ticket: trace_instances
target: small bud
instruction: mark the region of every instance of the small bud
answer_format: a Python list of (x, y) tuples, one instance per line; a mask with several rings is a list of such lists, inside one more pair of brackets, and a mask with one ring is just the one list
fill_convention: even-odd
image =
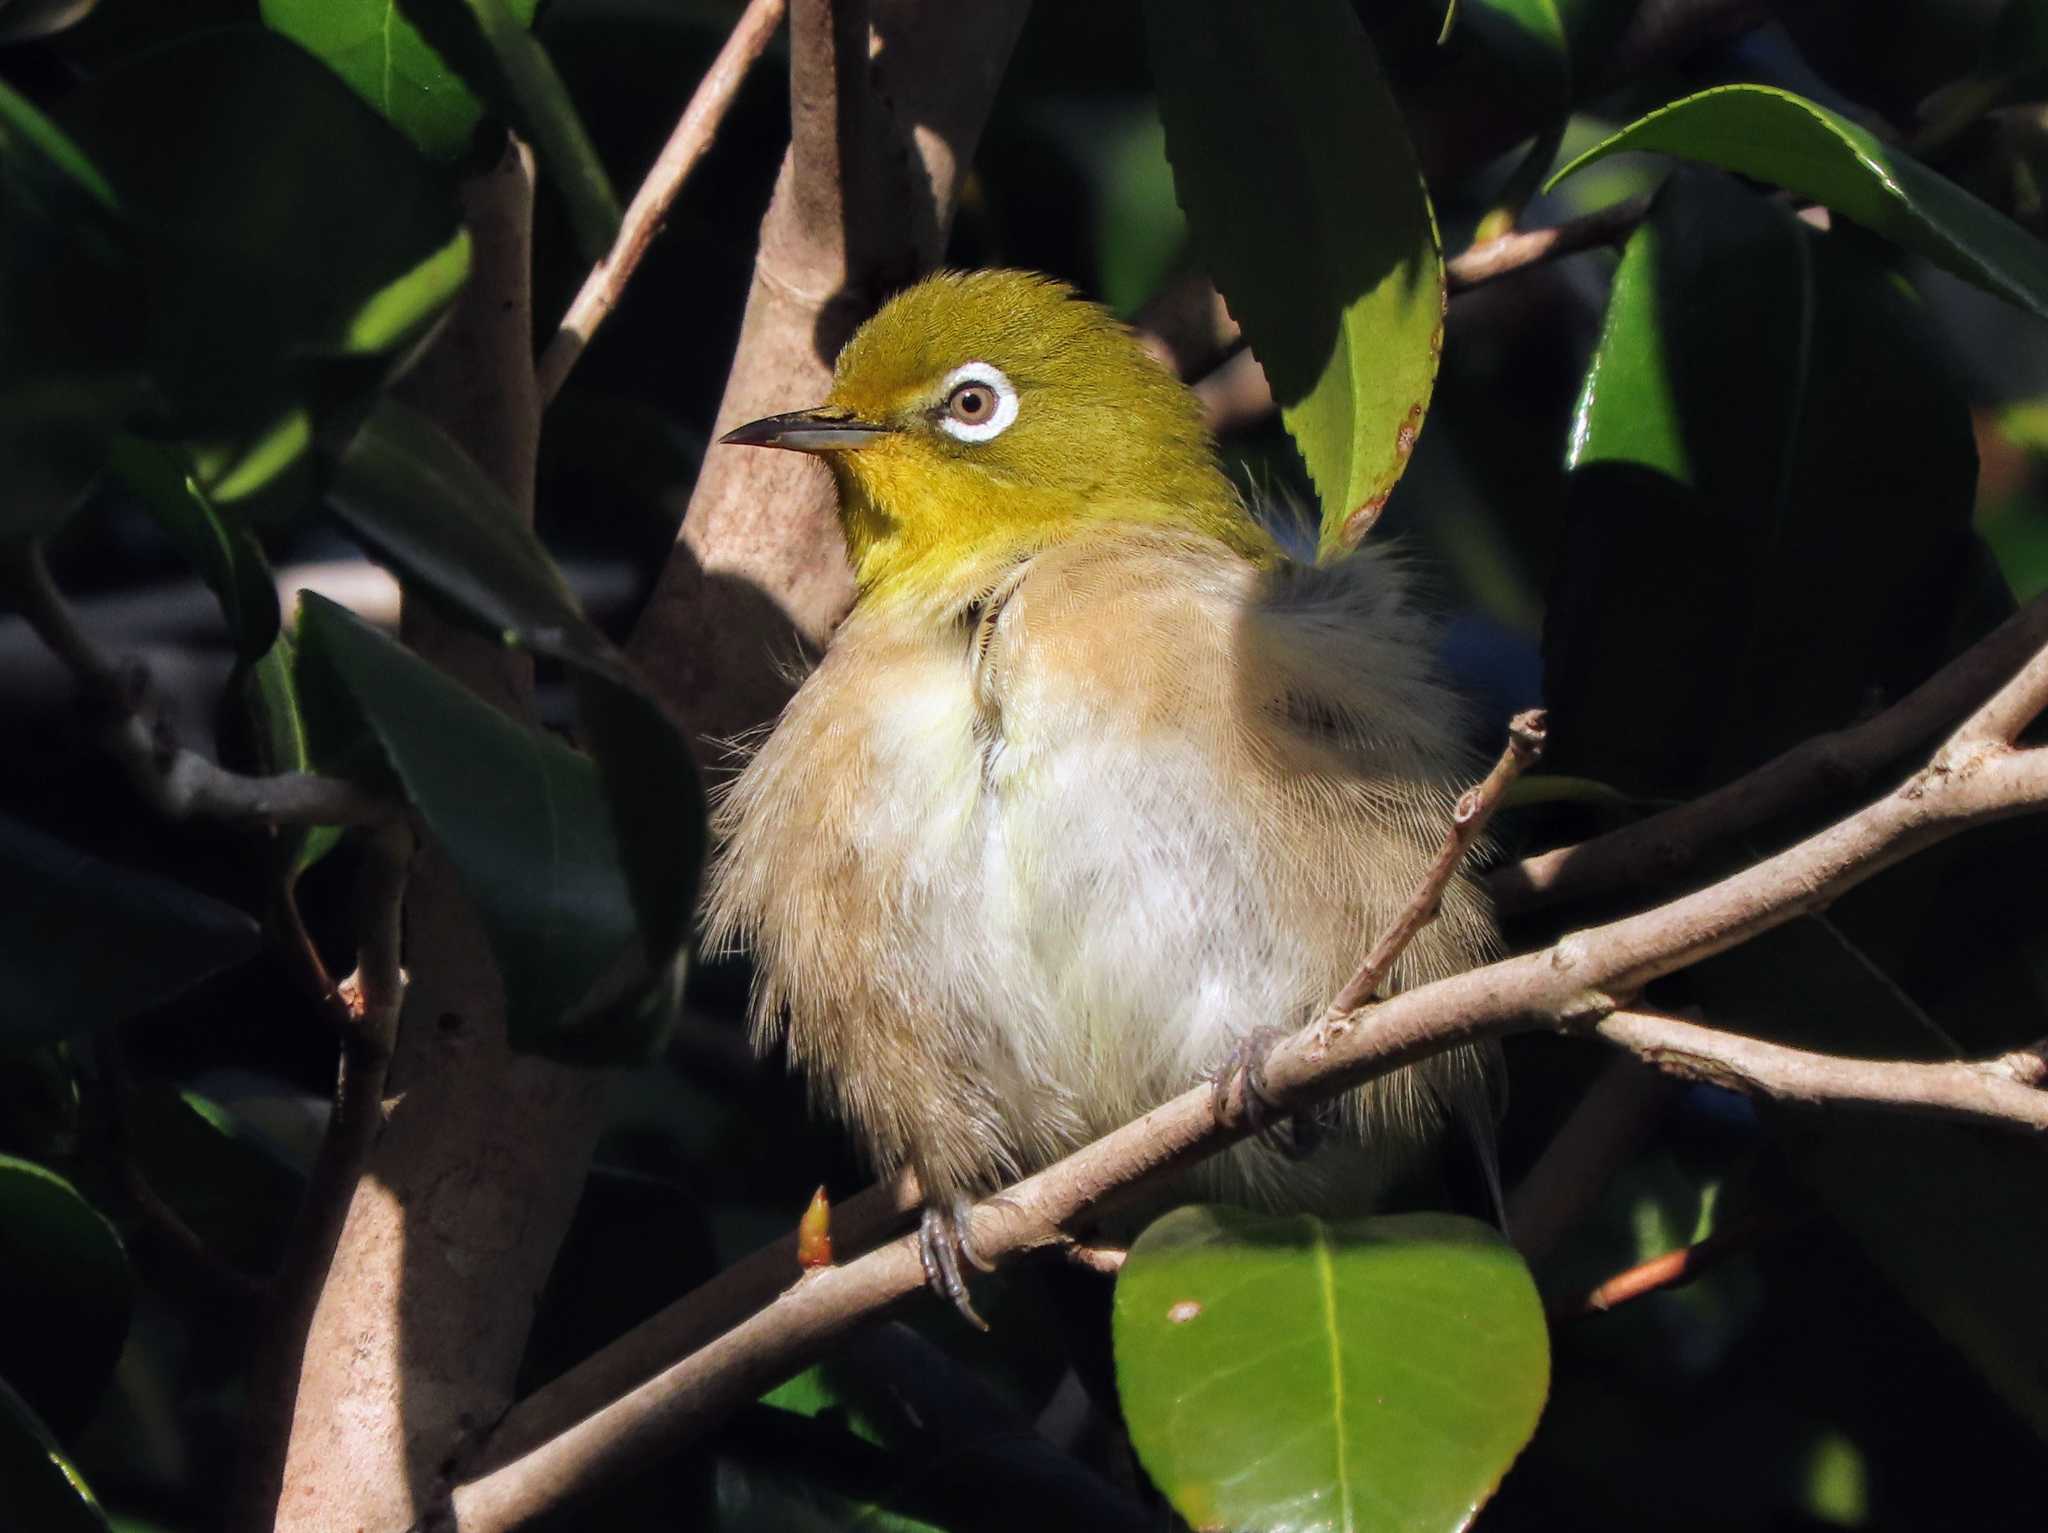
[(800, 1267), (806, 1271), (832, 1265), (833, 1257), (830, 1227), (830, 1207), (825, 1187), (820, 1185), (799, 1221), (797, 1233), (797, 1257)]

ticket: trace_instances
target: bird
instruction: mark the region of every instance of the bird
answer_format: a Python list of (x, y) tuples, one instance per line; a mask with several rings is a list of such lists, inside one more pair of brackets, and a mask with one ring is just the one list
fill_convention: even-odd
[[(924, 1199), (918, 1244), (929, 1284), (978, 1324), (962, 1265), (987, 1268), (969, 1235), (971, 1205), (1199, 1082), (1250, 1069), (1270, 1029), (1300, 1027), (1327, 1003), (1422, 880), (1472, 769), (1461, 702), (1434, 661), (1434, 631), (1400, 554), (1371, 546), (1323, 564), (1293, 557), (1225, 470), (1196, 398), (1113, 314), (1058, 280), (1019, 270), (932, 274), (889, 299), (846, 342), (825, 401), (729, 430), (722, 443), (812, 453), (831, 469), (856, 595), (851, 610), (771, 728), (717, 790), (703, 927), (708, 950), (752, 955), (751, 1033), (762, 1050), (778, 1047), (884, 1174), (913, 1170)], [(1469, 1047), (1403, 1068), (1341, 1098), (1313, 1155), (1274, 1132), (1245, 1140), (1191, 1172), (1172, 1194), (1284, 1211), (1362, 1212), (1454, 1124), (1490, 1140), (1497, 1064)], [(1393, 991), (1475, 967), (1497, 951), (1498, 933), (1481, 886), (1461, 871), (1388, 979)]]

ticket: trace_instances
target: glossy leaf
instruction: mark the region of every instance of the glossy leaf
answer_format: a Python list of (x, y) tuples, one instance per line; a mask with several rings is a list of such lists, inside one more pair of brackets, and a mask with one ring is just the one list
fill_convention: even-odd
[(242, 912), (150, 874), (105, 862), (0, 816), (0, 907), (11, 911), (9, 940), (0, 946), (0, 1047), (46, 1043), (134, 1016), (251, 957), (261, 942), (258, 925)]
[(1968, 560), (1975, 451), (1966, 407), (1948, 377), (1937, 334), (1872, 242), (1852, 229), (1820, 238), (1784, 210), (1710, 172), (1676, 177), (1626, 248), (1571, 426), (1565, 556), (1545, 627), (1546, 683), (1555, 742), (1545, 765), (1650, 798), (1687, 794), (1858, 714), (1873, 688), (1894, 694), (1928, 672), (1947, 643), (1950, 587)]
[(349, 530), (413, 581), (499, 641), (590, 665), (609, 664), (609, 649), (588, 625), (552, 558), (502, 493), (451, 438), (420, 414), (386, 397), (379, 403), (338, 460), (328, 491), (330, 507)]
[(1413, 1214), (1331, 1224), (1306, 1215), (1283, 1219), (1222, 1207), (1190, 1207), (1161, 1217), (1137, 1240), (1117, 1281), (1113, 1322), (1119, 1395), (1139, 1460), (1178, 1511), (1196, 1528), (1461, 1530), (1484, 1503), (1533, 1432), (1549, 1389), (1548, 1334), (1534, 1284), (1517, 1254), (1490, 1227), (1451, 1215)]
[[(443, 163), (457, 159), (469, 149), (483, 110), (477, 98), (422, 36), (397, 0), (261, 0), (264, 22), (317, 56), (428, 156)], [(506, 0), (506, 9), (521, 27), (531, 27), (537, 0)]]
[[(1660, 795), (1704, 789), (1915, 685), (2010, 606), (1969, 533), (1976, 465), (1968, 410), (1949, 376), (1940, 336), (1882, 260), (1883, 248), (1853, 228), (1818, 237), (1764, 199), (1719, 177), (1691, 171), (1674, 180), (1625, 251), (1574, 425), (1564, 579), (1552, 603), (1545, 650), (1556, 764)], [(2039, 1033), (2039, 932), (2048, 929), (2048, 902), (2032, 873), (2042, 853), (2019, 825), (1922, 853), (1846, 897), (1828, 916), (1777, 930), (1689, 971), (1680, 993), (1753, 1032), (1804, 1047), (1881, 1059), (1995, 1052)], [(2048, 1263), (2048, 1237), (2012, 1210), (2048, 1198), (2048, 1165), (1954, 1125), (1911, 1125), (1834, 1112), (1790, 1123), (1804, 1174), (1887, 1274), (2032, 1421), (2047, 1419), (2048, 1342), (2035, 1304), (2005, 1277)], [(1961, 887), (2003, 890), (1991, 904), (1956, 900)], [(1911, 1175), (1896, 1167), (1890, 1145), (1910, 1146)], [(1854, 800), (1814, 807), (1815, 823)]]
[(1184, 3), (1150, 0), (1147, 32), (1176, 186), (1195, 247), (1258, 358), (1321, 497), (1321, 555), (1328, 557), (1356, 543), (1404, 470), (1432, 393), (1442, 338), (1444, 281), (1433, 213), (1400, 115), (1363, 30), (1345, 0), (1305, 0), (1290, 7), (1289, 25), (1273, 26), (1259, 9), (1218, 0)]
[(632, 902), (595, 765), (565, 745), (509, 719), (339, 606), (308, 593), (300, 611), (301, 667), (317, 664), (338, 679), (381, 747), (392, 771), (457, 870), (478, 908), (504, 980), (510, 1032), (521, 1047), (571, 1048), (574, 1022), (601, 983), (629, 956), (638, 938)]
[[(252, 664), (243, 669), (235, 681), (245, 725), (245, 740), (257, 771), (264, 774), (317, 771), (321, 765), (315, 762), (297, 675), (296, 644), (281, 628), (270, 648)], [(338, 826), (277, 828), (278, 864), (287, 887), (337, 845), (344, 833)]]
[(241, 660), (251, 663), (265, 653), (278, 636), (280, 617), (274, 581), (260, 545), (240, 522), (223, 514), (204, 493), (176, 450), (126, 437), (114, 444), (112, 468), (217, 597)]
[(0, 1377), (0, 1487), (6, 1491), (8, 1513), (20, 1527), (40, 1533), (111, 1533), (108, 1518), (68, 1453), (23, 1398)]
[(132, 1285), (126, 1253), (112, 1225), (65, 1178), (31, 1161), (0, 1154), (0, 1373), (42, 1417), (67, 1431), (78, 1427), (90, 1414), (111, 1373), (127, 1333)]
[(548, 655), (574, 667), (580, 716), (599, 766), (654, 965), (663, 969), (686, 941), (705, 849), (703, 792), (687, 742), (612, 646), (590, 626), (545, 548), (499, 490), (452, 439), (419, 414), (387, 399), (381, 402), (339, 461), (329, 492), (331, 506), (350, 531), (450, 608), (499, 640)]
[(1549, 184), (1622, 150), (1661, 152), (1718, 166), (1807, 197), (2023, 308), (2048, 317), (2048, 248), (2011, 220), (1856, 124), (1791, 92), (1759, 85), (1730, 85), (1696, 94), (1644, 116), (1573, 160)]
[(315, 59), (288, 41), (256, 28), (202, 32), (113, 67), (68, 99), (63, 121), (104, 173), (142, 237), (154, 291), (148, 334), (151, 367), (183, 433), (195, 437), (266, 431), (276, 422), (281, 399), (317, 387), (351, 394), (374, 385), (426, 335), (468, 275), (469, 242), (448, 184), (406, 142)]
[(562, 200), (583, 259), (593, 264), (606, 255), (618, 230), (622, 211), (598, 154), (546, 51), (527, 29), (532, 7), (519, 0), (400, 0), (403, 13), (467, 87), (532, 145), (544, 179)]

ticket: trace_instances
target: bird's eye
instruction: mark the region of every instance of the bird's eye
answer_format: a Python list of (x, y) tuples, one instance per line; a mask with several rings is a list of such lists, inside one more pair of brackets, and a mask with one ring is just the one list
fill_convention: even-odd
[(948, 401), (948, 411), (954, 420), (970, 425), (980, 425), (993, 417), (998, 402), (993, 390), (982, 384), (970, 382), (956, 387)]
[(1019, 404), (1017, 389), (1000, 369), (978, 360), (953, 369), (942, 382), (943, 403), (932, 412), (939, 428), (956, 439), (965, 442), (984, 442), (1002, 433), (1016, 420)]

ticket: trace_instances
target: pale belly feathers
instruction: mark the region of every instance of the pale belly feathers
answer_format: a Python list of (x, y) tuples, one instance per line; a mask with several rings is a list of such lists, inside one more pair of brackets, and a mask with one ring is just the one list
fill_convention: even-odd
[[(932, 1192), (980, 1191), (1046, 1163), (1200, 1080), (1250, 1028), (1302, 1022), (1324, 1003), (1403, 902), (1435, 846), (1465, 761), (1456, 741), (1456, 707), (1430, 672), (1426, 629), (1408, 608), (1397, 570), (1378, 558), (1333, 570), (1264, 575), (1204, 538), (1136, 530), (1039, 554), (971, 612), (918, 626), (856, 612), (722, 802), (707, 929), (712, 943), (751, 948), (758, 967), (756, 1037), (782, 1036), (825, 1102), (853, 1125), (884, 1170), (910, 1162)], [(1363, 1195), (1453, 1111), (1483, 1111), (1484, 1066), (1464, 1053), (1353, 1095), (1341, 1118), (1351, 1146), (1309, 1171), (1252, 1147), (1225, 1159), (1212, 1188), (1257, 1202), (1324, 1204), (1333, 1178)], [(1493, 924), (1474, 886), (1462, 880), (1395, 978), (1408, 984), (1464, 968), (1490, 952)]]

